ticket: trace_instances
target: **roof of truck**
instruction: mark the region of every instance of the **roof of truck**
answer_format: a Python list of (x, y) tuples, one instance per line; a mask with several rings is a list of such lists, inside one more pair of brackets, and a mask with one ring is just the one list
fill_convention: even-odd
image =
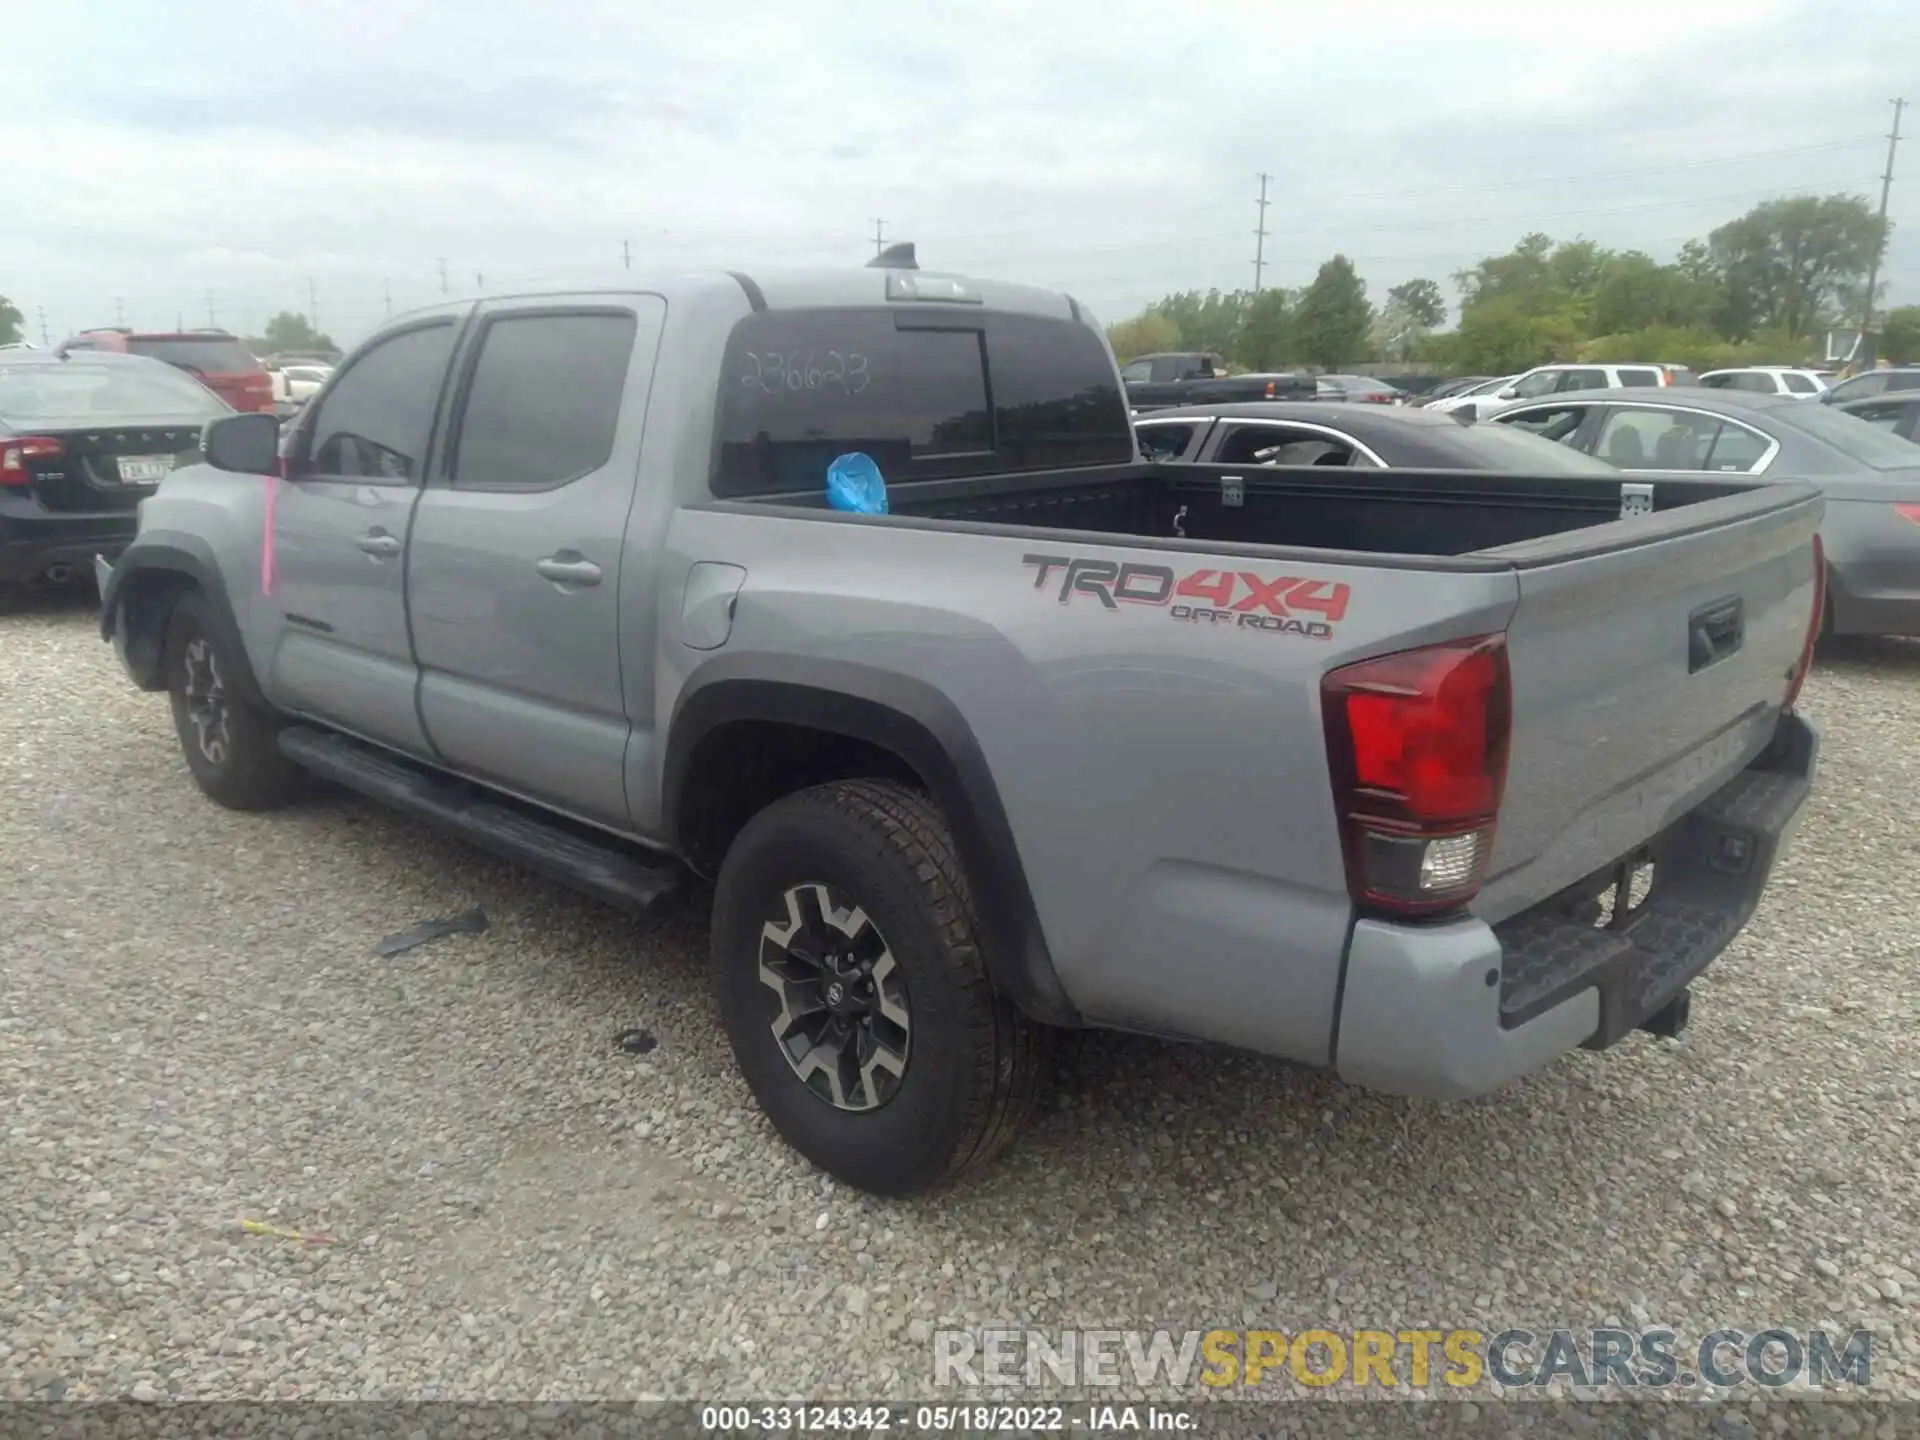
[(620, 270), (565, 280), (487, 287), (451, 296), (411, 313), (428, 313), (455, 304), (518, 298), (651, 293), (673, 301), (712, 297), (719, 291), (741, 292), (756, 309), (825, 308), (919, 304), (946, 313), (976, 309), (971, 302), (889, 300), (888, 281), (894, 274), (922, 281), (957, 281), (978, 298), (979, 308), (1068, 319), (1090, 319), (1085, 309), (1062, 292), (934, 270), (889, 270), (861, 267), (797, 269), (777, 268), (648, 273)]

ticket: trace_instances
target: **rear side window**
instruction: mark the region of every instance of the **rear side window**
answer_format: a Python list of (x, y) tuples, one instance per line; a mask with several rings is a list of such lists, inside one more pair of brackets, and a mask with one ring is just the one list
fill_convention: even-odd
[(715, 494), (724, 496), (822, 490), (833, 459), (856, 450), (872, 456), (889, 482), (1132, 461), (1136, 455), (1129, 414), (1107, 350), (1093, 330), (1070, 321), (996, 313), (928, 316), (901, 310), (867, 308), (762, 312), (740, 322), (729, 341), (721, 378)]
[(486, 490), (546, 489), (569, 482), (604, 466), (611, 453), (638, 323), (631, 312), (500, 316), (486, 326), (464, 405), (453, 465), (455, 488)]
[(1126, 365), (1122, 372), (1122, 379), (1129, 383), (1149, 382), (1152, 378), (1153, 362), (1149, 360), (1137, 360)]
[(312, 475), (350, 477), (375, 483), (417, 482), (452, 347), (453, 328), (450, 322), (440, 322), (390, 335), (357, 357), (337, 378), (319, 403), (318, 412), (307, 435), (309, 461), (302, 469)]
[(1561, 391), (1569, 391), (1608, 388), (1608, 379), (1605, 371), (1594, 369), (1574, 369), (1564, 372), (1557, 389)]
[[(1651, 368), (1623, 367), (1617, 371), (1622, 387), (1655, 387), (1661, 384), (1660, 372)], [(1716, 385), (1726, 384), (1724, 376)]]
[(1191, 423), (1157, 423), (1136, 426), (1136, 433), (1141, 454), (1144, 458), (1155, 461), (1170, 460), (1184, 453), (1191, 441), (1197, 427)]
[(150, 338), (130, 337), (126, 343), (129, 353), (146, 356), (210, 375), (255, 373), (262, 370), (258, 360), (235, 339), (212, 337)]
[(1788, 392), (1796, 394), (1815, 394), (1818, 388), (1810, 377), (1796, 373), (1789, 372), (1783, 375), (1783, 380)]

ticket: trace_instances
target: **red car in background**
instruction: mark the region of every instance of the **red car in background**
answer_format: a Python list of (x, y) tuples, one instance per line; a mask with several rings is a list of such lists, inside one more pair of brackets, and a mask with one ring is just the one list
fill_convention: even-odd
[(161, 360), (192, 375), (236, 411), (274, 411), (272, 380), (258, 359), (231, 333), (213, 329), (172, 332), (140, 332), (125, 328), (101, 328), (82, 331), (58, 346), (57, 354), (97, 351), (138, 355)]

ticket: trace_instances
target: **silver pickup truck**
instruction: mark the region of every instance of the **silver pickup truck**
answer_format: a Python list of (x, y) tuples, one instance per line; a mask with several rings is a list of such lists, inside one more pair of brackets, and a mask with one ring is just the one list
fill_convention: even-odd
[[(1817, 735), (1793, 710), (1818, 628), (1820, 497), (1809, 485), (1714, 476), (1630, 485), (1609, 476), (1162, 466), (1139, 460), (1116, 365), (1098, 326), (1071, 297), (898, 269), (780, 276), (725, 274), (448, 303), (394, 320), (352, 354), (281, 438), (267, 414), (211, 422), (201, 464), (174, 472), (142, 506), (138, 538), (102, 576), (102, 624), (139, 687), (168, 693), (188, 769), (212, 800), (248, 810), (289, 803), (312, 774), (353, 788), (636, 911), (711, 881), (713, 980), (738, 1064), (783, 1136), (853, 1186), (895, 1195), (934, 1186), (1002, 1149), (1032, 1105), (1057, 1027), (1100, 1026), (1250, 1048), (1403, 1094), (1465, 1097), (1638, 1030), (1679, 1032), (1691, 982), (1748, 921), (1811, 784)], [(828, 467), (852, 451), (872, 456), (889, 485), (885, 515), (831, 506)]]

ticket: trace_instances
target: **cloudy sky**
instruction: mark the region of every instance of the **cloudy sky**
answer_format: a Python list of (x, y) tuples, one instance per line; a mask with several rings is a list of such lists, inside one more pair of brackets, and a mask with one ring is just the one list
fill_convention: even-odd
[[(1679, 243), (1773, 195), (1844, 190), (1877, 196), (1894, 95), (1920, 99), (1920, 0), (1616, 0), (1601, 8), (1477, 1), (967, 0), (942, 5), (756, 0), (285, 0), (259, 7), (218, 0), (0, 0), (10, 64), (0, 127), (0, 288), (22, 307), (33, 339), (90, 324), (259, 326), (276, 309), (309, 310), (342, 342), (440, 291), (441, 261), (454, 291), (617, 271), (627, 241), (634, 269), (857, 261), (872, 255), (874, 226), (917, 243), (922, 263), (1064, 287), (1112, 320), (1171, 290), (1251, 283), (1259, 171), (1269, 173), (1267, 283), (1299, 285), (1335, 250), (1353, 256), (1374, 292), (1417, 274), (1441, 279), (1535, 228), (1670, 255)], [(1892, 194), (1891, 300), (1920, 302), (1920, 144), (1907, 143)]]

